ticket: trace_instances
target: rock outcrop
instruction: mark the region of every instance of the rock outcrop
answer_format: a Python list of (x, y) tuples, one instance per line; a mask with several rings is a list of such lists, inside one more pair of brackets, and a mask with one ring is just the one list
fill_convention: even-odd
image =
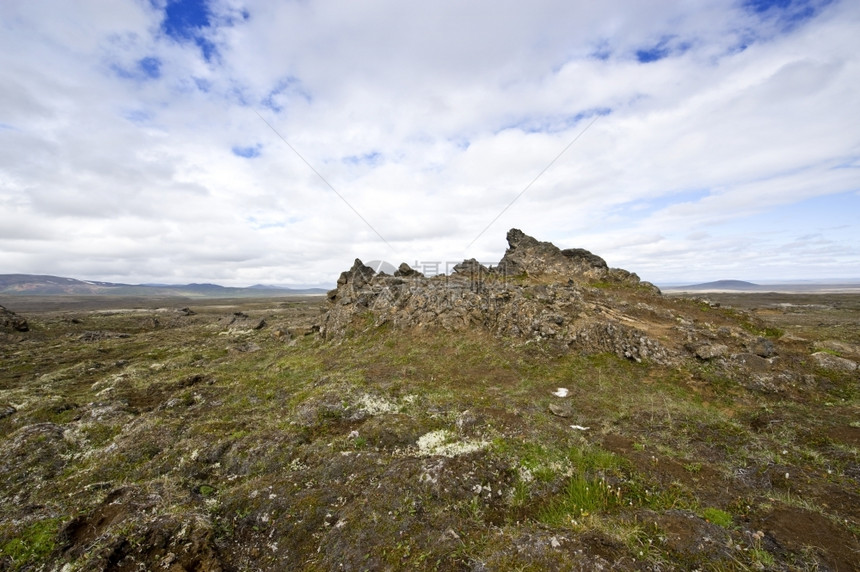
[(608, 351), (633, 360), (648, 359), (665, 362), (672, 361), (673, 352), (638, 326), (648, 327), (644, 322), (615, 314), (599, 288), (633, 289), (643, 297), (659, 297), (659, 290), (626, 270), (609, 268), (603, 259), (583, 249), (562, 250), (550, 243), (539, 241), (514, 228), (507, 235), (509, 247), (498, 265), (487, 268), (473, 258), (456, 265), (451, 276), (426, 277), (402, 263), (395, 276), (377, 274), (359, 260), (339, 277), (337, 288), (327, 294), (332, 306), (320, 322), (320, 333), (327, 338), (339, 336), (357, 324), (392, 325), (397, 328), (440, 328), (451, 331), (481, 328), (503, 337), (553, 339), (580, 351), (597, 352)]
[[(513, 229), (507, 233), (508, 248), (498, 265), (484, 266), (474, 259), (463, 260), (450, 275), (427, 277), (402, 263), (394, 276), (378, 274), (358, 260), (339, 278), (337, 288), (328, 293), (329, 308), (315, 327), (327, 339), (386, 325), (401, 330), (439, 329), (452, 332), (477, 330), (524, 343), (540, 339), (563, 351), (591, 354), (608, 352), (633, 361), (647, 361), (667, 365), (687, 363), (689, 367), (707, 367), (716, 378), (728, 378), (750, 388), (768, 393), (810, 384), (809, 380), (793, 371), (781, 354), (783, 346), (755, 334), (754, 317), (746, 314), (740, 322), (736, 311), (724, 312), (708, 301), (664, 298), (658, 288), (623, 269), (610, 268), (602, 258), (584, 249), (562, 249)], [(821, 353), (814, 356), (819, 367), (846, 370), (856, 363)]]
[(0, 306), (0, 331), (10, 331), (25, 332), (29, 331), (29, 326), (27, 320), (2, 306)]

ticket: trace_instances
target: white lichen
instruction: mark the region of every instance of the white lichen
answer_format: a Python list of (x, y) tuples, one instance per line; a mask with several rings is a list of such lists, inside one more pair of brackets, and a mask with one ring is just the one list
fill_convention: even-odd
[(421, 436), (417, 442), (419, 456), (431, 456), (436, 455), (441, 456), (452, 457), (480, 450), (486, 447), (489, 443), (485, 441), (470, 440), (456, 441), (456, 434), (444, 429), (433, 431)]
[(395, 413), (399, 411), (399, 407), (395, 404), (383, 398), (364, 394), (358, 399), (358, 407), (367, 414), (373, 416), (382, 414)]

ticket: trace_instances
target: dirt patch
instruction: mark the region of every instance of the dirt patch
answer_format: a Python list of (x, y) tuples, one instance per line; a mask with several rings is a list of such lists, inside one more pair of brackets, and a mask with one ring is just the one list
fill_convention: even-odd
[(860, 428), (849, 426), (839, 426), (826, 429), (826, 436), (837, 442), (843, 443), (852, 447), (860, 448)]
[(857, 570), (860, 565), (860, 545), (856, 536), (844, 528), (835, 524), (829, 519), (815, 512), (793, 507), (781, 506), (753, 519), (753, 523), (774, 541), (780, 549), (791, 552), (801, 552), (809, 547), (813, 548), (817, 556), (830, 570), (841, 571)]
[(679, 484), (686, 490), (693, 491), (698, 500), (705, 505), (722, 507), (728, 505), (738, 493), (729, 489), (734, 488), (717, 469), (700, 461), (670, 459), (656, 452), (645, 450), (638, 450), (631, 439), (613, 434), (604, 436), (602, 443), (603, 447), (629, 460), (637, 471), (663, 487), (668, 487)]

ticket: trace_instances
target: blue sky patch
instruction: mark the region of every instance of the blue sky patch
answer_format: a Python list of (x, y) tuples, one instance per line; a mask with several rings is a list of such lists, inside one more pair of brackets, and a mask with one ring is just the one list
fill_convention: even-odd
[(262, 147), (262, 145), (258, 143), (257, 145), (243, 147), (237, 146), (232, 147), (232, 153), (240, 157), (247, 158), (254, 158), (260, 156)]
[(832, 0), (746, 0), (743, 4), (744, 9), (764, 19), (775, 19), (781, 24), (782, 32), (788, 32), (805, 22), (817, 16), (823, 8), (832, 3)]
[(212, 25), (210, 10), (205, 0), (169, 0), (165, 12), (165, 17), (161, 27), (166, 34), (177, 41), (192, 41), (200, 48), (205, 60), (210, 61), (217, 52), (216, 46), (204, 36), (204, 30)]
[(198, 90), (204, 93), (209, 93), (212, 87), (212, 82), (208, 80), (201, 78), (194, 77), (193, 80)]
[(284, 107), (282, 103), (287, 99), (298, 97), (309, 103), (313, 100), (309, 92), (303, 88), (301, 80), (293, 76), (289, 76), (279, 80), (273, 88), (261, 102), (264, 106), (277, 113), (283, 111)]
[(606, 61), (610, 58), (612, 54), (611, 43), (607, 40), (603, 40), (597, 44), (594, 49), (589, 55), (589, 57), (602, 61)]
[(368, 165), (377, 165), (382, 161), (383, 155), (377, 151), (370, 152), (360, 155), (354, 155), (345, 157), (341, 160), (345, 163), (355, 165), (365, 164)]
[(649, 63), (661, 60), (673, 54), (681, 54), (687, 51), (690, 47), (689, 42), (683, 42), (677, 43), (673, 42), (675, 36), (667, 36), (662, 38), (658, 43), (650, 47), (643, 48), (636, 50), (635, 55), (638, 62), (643, 63)]
[(158, 58), (152, 57), (147, 57), (142, 59), (138, 62), (138, 66), (143, 73), (148, 77), (152, 79), (158, 79), (161, 75), (161, 62)]
[(572, 115), (556, 116), (531, 117), (523, 118), (503, 126), (498, 132), (510, 129), (516, 129), (528, 133), (556, 133), (565, 131), (575, 126), (582, 121), (598, 115), (604, 116), (612, 113), (612, 108), (595, 108), (582, 111)]
[(122, 116), (133, 123), (144, 123), (150, 120), (152, 116), (149, 112), (142, 110), (129, 110), (122, 113)]
[(162, 24), (162, 28), (167, 35), (177, 40), (194, 39), (202, 29), (210, 25), (209, 10), (205, 0), (169, 0), (165, 12), (165, 18)]

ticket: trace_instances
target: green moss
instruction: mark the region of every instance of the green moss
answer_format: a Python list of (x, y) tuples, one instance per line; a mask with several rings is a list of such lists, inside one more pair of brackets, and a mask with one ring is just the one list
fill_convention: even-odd
[(724, 528), (729, 528), (733, 526), (733, 518), (730, 514), (720, 509), (710, 507), (703, 510), (701, 516), (708, 521)]
[(16, 537), (6, 542), (0, 550), (0, 554), (11, 559), (14, 571), (21, 569), (28, 564), (33, 565), (42, 561), (55, 549), (57, 534), (61, 519), (55, 518), (39, 521), (27, 527)]

